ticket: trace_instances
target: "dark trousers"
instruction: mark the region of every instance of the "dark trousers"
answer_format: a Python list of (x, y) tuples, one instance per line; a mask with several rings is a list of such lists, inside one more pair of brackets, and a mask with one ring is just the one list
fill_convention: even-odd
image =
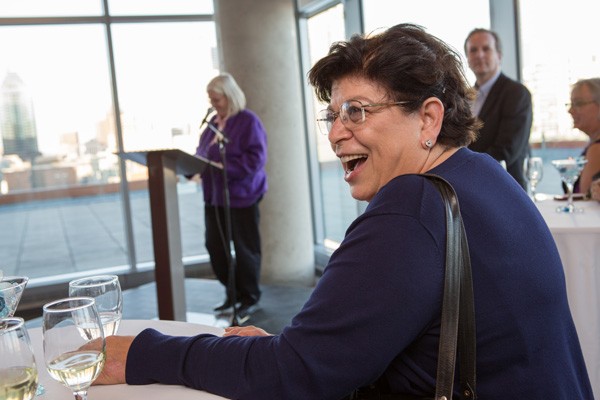
[[(258, 204), (260, 200), (250, 207), (242, 208), (231, 208), (231, 219), (233, 247), (235, 251), (235, 260), (233, 261), (235, 269), (235, 288), (237, 300), (244, 304), (254, 304), (260, 299), (261, 291), (259, 285), (261, 258), (261, 243), (259, 231), (259, 221), (260, 217)], [(206, 236), (205, 244), (208, 252), (213, 270), (218, 280), (227, 288), (229, 276), (226, 244), (226, 225), (224, 208), (205, 204), (205, 214)]]

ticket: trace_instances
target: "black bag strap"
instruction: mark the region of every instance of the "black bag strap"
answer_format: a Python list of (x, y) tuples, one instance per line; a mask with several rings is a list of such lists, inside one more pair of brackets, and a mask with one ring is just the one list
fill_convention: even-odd
[[(432, 174), (415, 174), (427, 178), (440, 193), (444, 202), (447, 234), (445, 276), (438, 357), (435, 400), (452, 400), (457, 350), (459, 355), (460, 381), (460, 398), (467, 400), (476, 400), (476, 336), (473, 289), (469, 249), (456, 194), (452, 186), (440, 176)], [(416, 396), (401, 394), (387, 394), (380, 389), (379, 382), (364, 388), (358, 389), (345, 399), (355, 400), (360, 399), (393, 399), (404, 400), (420, 398)]]
[(452, 399), (457, 349), (459, 354), (461, 399), (476, 400), (476, 341), (472, 276), (469, 251), (456, 193), (451, 185), (441, 177), (433, 174), (420, 174), (428, 179), (439, 191), (444, 201), (446, 213), (447, 240), (444, 294), (443, 298), (435, 400), (448, 400)]

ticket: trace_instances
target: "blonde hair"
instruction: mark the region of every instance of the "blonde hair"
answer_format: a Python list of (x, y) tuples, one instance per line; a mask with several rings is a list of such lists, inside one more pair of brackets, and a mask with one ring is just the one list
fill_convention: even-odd
[(582, 87), (583, 86), (587, 86), (590, 90), (592, 94), (594, 101), (600, 104), (600, 78), (590, 78), (588, 79), (583, 79), (579, 80), (573, 85), (573, 89)]
[(211, 80), (207, 86), (207, 91), (212, 91), (216, 93), (224, 95), (228, 101), (228, 115), (235, 115), (246, 107), (246, 99), (245, 95), (231, 74), (227, 73), (222, 73)]

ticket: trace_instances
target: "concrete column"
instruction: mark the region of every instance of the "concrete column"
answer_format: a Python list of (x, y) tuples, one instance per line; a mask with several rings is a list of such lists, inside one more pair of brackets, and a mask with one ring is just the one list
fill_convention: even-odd
[(246, 95), (249, 108), (258, 114), (266, 127), (268, 138), (268, 158), (267, 169), (269, 190), (261, 204), (261, 232), (263, 256), (262, 271), (262, 282), (267, 283), (310, 285), (314, 283), (314, 253), (306, 142), (304, 134), (302, 87), (296, 30), (294, 4), (293, 0), (216, 0), (214, 4), (218, 43), (221, 57), (221, 71), (232, 73)]

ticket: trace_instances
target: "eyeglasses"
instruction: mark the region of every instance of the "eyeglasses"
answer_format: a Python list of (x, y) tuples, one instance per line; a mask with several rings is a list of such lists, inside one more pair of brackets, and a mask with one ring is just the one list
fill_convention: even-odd
[(340, 117), (342, 124), (348, 128), (364, 123), (366, 118), (366, 108), (371, 107), (387, 107), (409, 103), (411, 101), (403, 101), (387, 103), (380, 103), (364, 104), (357, 100), (348, 100), (341, 105), (339, 112), (335, 112), (328, 109), (321, 110), (318, 114), (317, 121), (319, 129), (323, 135), (328, 135), (334, 123), (338, 116)]
[(586, 105), (594, 103), (598, 103), (597, 102), (596, 100), (582, 101), (577, 101), (577, 100), (570, 103), (567, 103), (564, 105), (568, 108), (572, 108), (577, 109), (581, 108)]

